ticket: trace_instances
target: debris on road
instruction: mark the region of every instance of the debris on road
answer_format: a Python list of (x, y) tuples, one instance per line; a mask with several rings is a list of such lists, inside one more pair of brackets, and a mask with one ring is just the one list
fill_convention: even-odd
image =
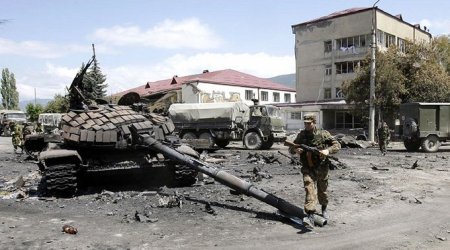
[(64, 233), (71, 234), (77, 234), (78, 231), (76, 230), (78, 229), (70, 225), (63, 225), (62, 230)]

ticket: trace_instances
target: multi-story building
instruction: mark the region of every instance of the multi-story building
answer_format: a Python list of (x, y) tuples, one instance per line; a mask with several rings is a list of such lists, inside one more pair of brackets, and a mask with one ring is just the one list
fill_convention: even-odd
[[(349, 107), (345, 102), (341, 87), (343, 82), (356, 76), (356, 68), (361, 65), (362, 60), (369, 55), (372, 41), (372, 30), (376, 31), (376, 42), (378, 50), (382, 50), (392, 45), (396, 45), (400, 50), (404, 50), (406, 41), (431, 41), (431, 35), (426, 28), (408, 23), (403, 20), (401, 15), (392, 15), (378, 8), (355, 8), (337, 12), (309, 21), (292, 25), (292, 30), (295, 37), (296, 77), (297, 104), (288, 105), (291, 113), (298, 113), (290, 117), (301, 117), (300, 113), (305, 111), (316, 112), (319, 116), (319, 123), (326, 128), (352, 128), (361, 126), (360, 122), (348, 112)], [(369, 88), (369, 81), (366, 86)]]

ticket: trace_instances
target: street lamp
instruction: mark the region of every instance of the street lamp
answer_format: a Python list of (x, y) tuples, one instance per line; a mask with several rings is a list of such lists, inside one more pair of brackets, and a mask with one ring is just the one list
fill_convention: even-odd
[(376, 29), (375, 25), (376, 11), (375, 5), (381, 0), (377, 0), (372, 7), (372, 25), (371, 29), (372, 35), (371, 48), (371, 52), (370, 75), (370, 86), (369, 109), (369, 141), (374, 142), (375, 140), (375, 103), (374, 105), (375, 97), (375, 91), (376, 61), (376, 46), (377, 48), (376, 39)]

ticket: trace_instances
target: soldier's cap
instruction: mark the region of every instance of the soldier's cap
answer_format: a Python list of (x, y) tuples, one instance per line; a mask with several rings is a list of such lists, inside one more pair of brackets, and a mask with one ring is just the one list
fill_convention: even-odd
[(305, 114), (303, 117), (304, 122), (307, 123), (311, 123), (309, 122), (316, 123), (316, 116), (313, 114)]

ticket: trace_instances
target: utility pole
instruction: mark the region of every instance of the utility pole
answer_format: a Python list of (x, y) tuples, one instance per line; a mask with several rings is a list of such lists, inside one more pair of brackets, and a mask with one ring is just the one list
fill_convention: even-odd
[(371, 30), (372, 34), (371, 49), (370, 75), (370, 86), (369, 109), (369, 141), (374, 142), (375, 140), (375, 87), (376, 65), (376, 50), (377, 46), (376, 35), (376, 4), (381, 0), (377, 0), (373, 5), (372, 10), (372, 25)]

